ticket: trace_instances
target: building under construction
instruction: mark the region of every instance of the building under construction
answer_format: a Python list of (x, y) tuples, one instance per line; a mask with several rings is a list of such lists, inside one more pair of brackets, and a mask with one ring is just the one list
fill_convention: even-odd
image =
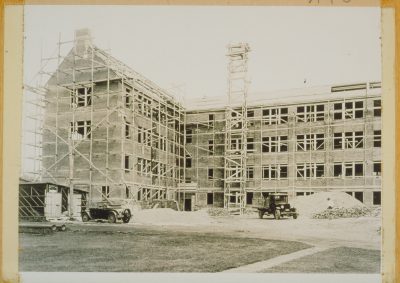
[[(56, 57), (58, 68), (52, 73), (35, 106), (43, 108), (35, 147), (40, 156), (34, 177), (36, 181), (53, 183), (88, 192), (88, 200), (93, 202), (106, 198), (128, 198), (144, 201), (155, 199), (170, 199), (178, 201), (182, 209), (193, 210), (197, 207), (216, 206), (231, 208), (242, 208), (252, 204), (253, 198), (273, 192), (288, 192), (291, 197), (329, 190), (345, 191), (367, 204), (380, 205), (381, 183), (381, 92), (380, 83), (376, 82), (298, 90), (289, 93), (255, 94), (248, 95), (247, 65), (250, 49), (246, 43), (230, 45), (228, 49), (228, 94), (225, 99), (203, 100), (190, 103), (182, 103), (154, 83), (94, 45), (87, 30), (78, 30), (68, 55)], [(35, 93), (39, 89), (28, 89)]]

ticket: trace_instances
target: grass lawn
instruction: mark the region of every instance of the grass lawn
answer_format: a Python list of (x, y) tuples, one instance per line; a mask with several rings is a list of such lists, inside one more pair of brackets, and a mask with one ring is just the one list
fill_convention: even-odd
[(305, 244), (296, 242), (234, 237), (208, 233), (156, 231), (136, 227), (124, 232), (112, 231), (68, 231), (45, 235), (20, 234), (20, 271), (66, 271), (75, 272), (79, 271), (114, 272), (216, 272), (294, 252), (309, 247)]
[(271, 268), (264, 271), (265, 272), (294, 273), (380, 273), (380, 250), (372, 250), (356, 248), (342, 247), (337, 248), (334, 248), (297, 259)]

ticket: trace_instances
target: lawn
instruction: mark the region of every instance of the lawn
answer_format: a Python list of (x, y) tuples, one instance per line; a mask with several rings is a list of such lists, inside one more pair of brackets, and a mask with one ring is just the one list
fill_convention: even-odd
[(135, 227), (128, 231), (101, 231), (102, 229), (69, 231), (45, 235), (20, 234), (20, 271), (61, 271), (76, 272), (81, 271), (92, 272), (216, 272), (290, 253), (310, 247), (302, 243), (290, 241), (266, 240), (230, 236), (213, 233), (177, 232), (144, 229)]
[(334, 248), (297, 259), (268, 269), (263, 272), (295, 273), (380, 273), (380, 250), (372, 250), (356, 248), (342, 247)]

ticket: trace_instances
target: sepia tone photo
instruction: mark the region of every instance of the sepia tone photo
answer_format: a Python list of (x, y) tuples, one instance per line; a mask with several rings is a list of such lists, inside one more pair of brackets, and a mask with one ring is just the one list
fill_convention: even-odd
[(376, 7), (272, 7), (108, 6), (26, 6), (24, 13), (24, 88), (22, 120), (21, 172), (19, 186), (19, 271), (24, 272), (131, 272), (335, 274), (380, 274), (381, 270), (382, 124), (381, 47), (380, 8)]

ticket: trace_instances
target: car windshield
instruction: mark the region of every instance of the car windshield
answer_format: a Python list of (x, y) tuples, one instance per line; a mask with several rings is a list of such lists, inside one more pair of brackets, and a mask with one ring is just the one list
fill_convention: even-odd
[(287, 200), (288, 196), (286, 195), (275, 195), (274, 198), (275, 198), (275, 202), (278, 203), (287, 203)]
[(125, 204), (125, 203), (124, 199), (108, 199), (107, 201), (110, 206), (119, 206)]

